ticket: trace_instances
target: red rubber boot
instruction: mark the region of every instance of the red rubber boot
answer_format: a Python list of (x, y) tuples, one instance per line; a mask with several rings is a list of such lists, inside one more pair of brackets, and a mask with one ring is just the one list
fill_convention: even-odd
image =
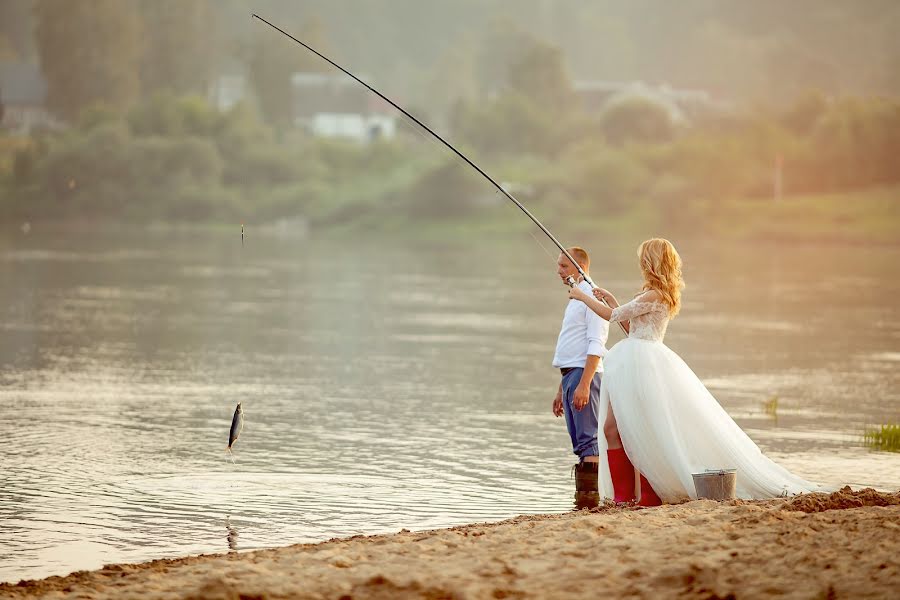
[(640, 478), (640, 487), (641, 497), (638, 502), (638, 506), (659, 506), (662, 504), (661, 500), (653, 489), (648, 480), (641, 473)]
[(623, 502), (635, 502), (635, 484), (634, 468), (627, 456), (623, 448), (607, 450), (607, 454), (609, 467), (614, 490), (614, 501), (618, 503)]

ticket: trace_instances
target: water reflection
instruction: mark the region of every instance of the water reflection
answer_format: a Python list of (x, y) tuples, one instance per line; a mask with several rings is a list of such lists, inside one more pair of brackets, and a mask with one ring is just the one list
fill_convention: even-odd
[[(566, 297), (546, 256), (529, 240), (505, 240), (502, 248), (352, 243), (311, 245), (260, 242), (244, 248), (210, 237), (49, 239), (32, 234), (0, 253), (0, 292), (0, 431), (4, 443), (0, 473), (0, 580), (45, 576), (99, 564), (222, 551), (222, 515), (240, 511), (238, 526), (226, 519), (228, 550), (261, 548), (363, 533), (421, 529), (573, 509), (572, 453), (564, 424), (549, 413), (559, 376), (549, 366)], [(809, 480), (900, 488), (900, 455), (868, 451), (861, 438), (865, 427), (900, 421), (900, 306), (887, 300), (900, 294), (900, 251), (859, 248), (775, 250), (681, 245), (689, 285), (682, 314), (670, 326), (667, 341), (695, 370), (728, 411), (770, 457)], [(624, 298), (638, 288), (633, 245), (610, 244), (591, 270), (600, 284)], [(238, 401), (250, 411), (236, 463), (223, 457), (224, 435)], [(574, 497), (575, 508), (595, 506), (598, 497)], [(775, 397), (778, 407), (767, 413), (765, 400)], [(853, 335), (835, 335), (837, 322)]]
[(237, 542), (238, 538), (238, 532), (236, 528), (232, 525), (229, 517), (226, 517), (226, 527), (227, 533), (226, 538), (228, 546), (230, 552), (234, 552), (238, 550)]
[(598, 492), (575, 492), (574, 499), (574, 510), (590, 509), (595, 508), (600, 504), (600, 496)]

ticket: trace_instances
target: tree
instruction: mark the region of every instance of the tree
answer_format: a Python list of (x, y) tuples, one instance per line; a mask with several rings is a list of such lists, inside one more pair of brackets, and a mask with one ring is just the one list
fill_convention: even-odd
[(828, 108), (829, 102), (826, 96), (818, 90), (809, 90), (796, 99), (792, 105), (782, 113), (780, 120), (789, 130), (799, 135), (808, 135)]
[(7, 62), (7, 61), (12, 62), (16, 60), (18, 56), (8, 38), (4, 33), (0, 33), (0, 61)]
[(450, 159), (442, 162), (431, 169), (406, 191), (406, 200), (409, 204), (408, 212), (415, 217), (426, 218), (448, 218), (463, 217), (472, 213), (478, 208), (479, 196), (485, 195), (485, 188), (482, 182), (471, 169), (464, 168), (454, 160)]
[[(250, 45), (243, 52), (249, 68), (251, 81), (259, 101), (262, 114), (270, 125), (283, 126), (291, 123), (293, 112), (293, 99), (291, 77), (296, 72), (325, 72), (328, 66), (324, 61), (267, 27), (259, 27)], [(286, 29), (305, 43), (328, 55), (323, 28), (318, 20), (310, 19), (302, 28)]]
[(516, 24), (509, 20), (498, 19), (491, 22), (481, 44), (475, 73), (480, 93), (484, 96), (492, 96), (501, 89), (507, 86), (512, 65), (521, 59), (532, 48), (540, 43), (535, 36), (520, 29)]
[(143, 49), (140, 68), (142, 88), (144, 92), (170, 91), (177, 94), (194, 93), (205, 93), (210, 80), (213, 55), (215, 44), (215, 19), (208, 0), (138, 0), (142, 25)]
[(628, 95), (610, 100), (600, 116), (601, 129), (609, 141), (615, 144), (622, 144), (629, 141), (648, 142), (667, 142), (674, 134), (675, 120), (668, 107), (648, 97), (637, 95)]
[(567, 165), (564, 179), (558, 183), (569, 192), (577, 205), (594, 214), (620, 212), (624, 210), (636, 199), (644, 196), (651, 178), (648, 169), (635, 157), (630, 153), (613, 150), (594, 141), (590, 141), (571, 147), (565, 155), (562, 162)]
[(37, 0), (35, 4), (35, 38), (42, 70), (48, 84), (48, 107), (61, 116), (74, 120), (83, 109), (94, 104), (104, 104), (119, 110), (127, 108), (137, 97), (139, 89), (138, 70), (139, 44), (138, 40), (139, 26), (134, 3), (122, 0), (95, 0), (89, 3), (64, 0)]
[(474, 53), (471, 48), (471, 44), (467, 42), (468, 36), (459, 38), (458, 43), (450, 45), (441, 56), (433, 69), (431, 69), (422, 86), (422, 97), (425, 105), (429, 107), (429, 114), (445, 117), (449, 116), (454, 105), (461, 101), (472, 100), (477, 96), (478, 92), (475, 76), (475, 66)]
[(3, 59), (22, 60), (30, 59), (33, 52), (33, 46), (31, 32), (33, 28), (32, 15), (32, 0), (5, 0), (0, 3), (0, 55)]
[(571, 107), (573, 101), (572, 84), (566, 69), (561, 51), (557, 48), (542, 42), (536, 42), (526, 49), (522, 56), (511, 64), (508, 75), (508, 83), (510, 88), (535, 102), (542, 110), (550, 110), (558, 113)]
[(499, 155), (529, 153), (551, 156), (559, 152), (564, 145), (570, 141), (571, 134), (569, 126), (571, 115), (559, 115), (543, 109), (530, 98), (511, 90), (492, 100), (476, 103), (459, 102), (454, 108), (451, 117), (451, 126), (456, 136), (477, 148), (481, 153)]
[(777, 96), (783, 98), (791, 98), (804, 91), (811, 88), (820, 90), (826, 93), (836, 93), (839, 88), (838, 70), (831, 62), (806, 50), (795, 43), (786, 42), (771, 50), (766, 58), (765, 71), (769, 79), (769, 89), (777, 91)]

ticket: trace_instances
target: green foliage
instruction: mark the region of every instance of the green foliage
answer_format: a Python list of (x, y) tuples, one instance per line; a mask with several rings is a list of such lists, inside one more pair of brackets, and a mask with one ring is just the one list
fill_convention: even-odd
[[(612, 110), (601, 119), (574, 110), (559, 116), (540, 108), (531, 98), (510, 89), (490, 101), (459, 105), (452, 139), (470, 144), (464, 151), (529, 204), (580, 218), (654, 216), (671, 227), (695, 227), (697, 223), (753, 223), (780, 236), (776, 221), (796, 226), (800, 214), (815, 235), (839, 226), (842, 231), (869, 231), (873, 239), (891, 238), (889, 228), (898, 221), (892, 187), (900, 183), (898, 101), (860, 98), (825, 102), (806, 98), (784, 111), (733, 115), (660, 134), (665, 129), (636, 119), (620, 138), (608, 134)], [(0, 153), (0, 179), (10, 191), (3, 214), (50, 218), (233, 220), (237, 218), (276, 219), (303, 216), (320, 225), (374, 221), (386, 210), (427, 220), (464, 219), (480, 215), (496, 201), (488, 184), (458, 160), (450, 160), (418, 136), (365, 144), (316, 138), (295, 130), (277, 139), (246, 104), (221, 114), (200, 98), (157, 93), (124, 115), (96, 104), (82, 112), (75, 128), (31, 139)], [(785, 193), (808, 195), (761, 212), (760, 198), (771, 204), (773, 168), (777, 156), (783, 156)], [(887, 190), (871, 202), (844, 203), (846, 196), (822, 194), (832, 189), (869, 189), (874, 185)]]
[(620, 145), (629, 142), (658, 143), (669, 141), (674, 137), (676, 126), (676, 118), (672, 113), (672, 109), (651, 98), (635, 95), (610, 100), (599, 116), (601, 131), (611, 143)]
[(255, 112), (246, 104), (241, 103), (223, 114), (216, 133), (216, 137), (220, 152), (228, 160), (238, 156), (248, 148), (259, 145), (270, 144), (273, 136), (271, 130), (262, 123)]
[(550, 155), (558, 153), (567, 141), (569, 115), (545, 111), (527, 97), (513, 92), (508, 92), (493, 100), (481, 103), (462, 103), (457, 106), (452, 125), (459, 138), (474, 147), (482, 154), (533, 154)]
[(725, 235), (731, 238), (743, 238), (758, 241), (785, 240), (790, 241), (803, 240), (880, 245), (897, 245), (897, 233), (900, 229), (900, 205), (896, 202), (900, 194), (900, 184), (888, 187), (864, 189), (828, 194), (792, 195), (774, 203), (771, 198), (764, 199), (749, 197), (728, 198), (702, 202), (693, 201), (687, 205), (697, 209), (692, 228), (684, 230), (695, 232), (700, 226), (711, 235)]
[(780, 118), (781, 124), (788, 130), (796, 135), (805, 136), (811, 134), (816, 125), (828, 108), (829, 102), (827, 96), (818, 90), (808, 90), (783, 112)]
[(329, 199), (333, 197), (333, 188), (327, 183), (321, 180), (312, 179), (272, 188), (261, 187), (248, 194), (244, 195), (245, 211), (255, 219), (264, 221), (299, 215), (313, 219), (321, 220), (330, 216), (335, 207), (327, 205)]
[[(707, 0), (645, 0), (623, 4), (610, 11), (610, 2), (551, 2), (541, 0), (448, 0), (342, 3), (331, 0), (271, 0), (268, 9), (290, 33), (323, 48), (406, 102), (424, 105), (440, 119), (458, 98), (489, 97), (507, 86), (511, 66), (525, 55), (532, 44), (541, 43), (560, 48), (575, 79), (669, 81), (674, 87), (709, 90), (717, 98), (731, 98), (740, 103), (761, 100), (790, 103), (795, 94), (814, 87), (836, 93), (842, 90), (862, 94), (900, 94), (900, 63), (894, 42), (900, 5), (894, 0), (791, 2), (761, 0), (741, 6)], [(58, 24), (81, 30), (80, 4), (103, 20), (106, 13), (127, 10), (138, 14), (139, 26), (136, 35), (128, 34), (141, 48), (131, 68), (139, 77), (143, 97), (165, 89), (179, 94), (203, 92), (214, 57), (218, 68), (238, 60), (249, 65), (259, 39), (278, 40), (277, 33), (249, 20), (247, 4), (233, 0), (106, 0), (94, 2), (56, 0)], [(0, 39), (8, 39), (11, 54), (27, 62), (36, 58), (31, 34), (42, 19), (31, 11), (34, 0), (0, 1)], [(304, 70), (323, 68), (323, 62), (305, 54), (282, 37), (260, 64), (275, 66), (279, 59), (311, 58)], [(88, 44), (62, 43), (61, 47), (87, 52)], [(272, 123), (269, 99), (263, 115)], [(73, 71), (73, 76), (84, 78), (90, 73)], [(258, 86), (262, 95), (274, 87)], [(256, 77), (260, 72), (253, 68), (244, 70)], [(97, 27), (98, 39), (105, 33)]]
[(290, 148), (285, 148), (272, 145), (256, 145), (247, 147), (233, 154), (226, 170), (224, 178), (224, 184), (249, 188), (264, 186), (278, 186), (296, 183), (306, 180), (325, 180), (329, 171), (320, 157), (313, 155), (309, 156)]
[(221, 179), (224, 165), (215, 145), (211, 140), (194, 137), (189, 137), (172, 139), (168, 138), (149, 137), (136, 139), (129, 149), (128, 157), (138, 168), (134, 169), (133, 182), (139, 186), (157, 186), (186, 187), (217, 184)]
[(31, 147), (27, 147), (16, 152), (14, 156), (12, 170), (12, 181), (15, 186), (25, 186), (32, 177), (34, 172), (37, 161), (37, 153), (35, 148)]
[(776, 419), (777, 419), (778, 415), (779, 396), (773, 395), (768, 399), (763, 401), (763, 406), (765, 414)]
[(179, 97), (166, 93), (157, 93), (147, 102), (141, 104), (129, 113), (128, 120), (131, 130), (138, 136), (211, 136), (215, 135), (222, 125), (223, 117), (202, 98), (189, 96)]
[(490, 69), (481, 72), (482, 99), (459, 100), (450, 115), (451, 126), (460, 138), (485, 154), (557, 154), (571, 139), (570, 135), (576, 123), (580, 125), (581, 113), (574, 110), (575, 100), (561, 51), (502, 21), (496, 21), (484, 42), (484, 51), (490, 53)]
[(422, 218), (459, 218), (469, 216), (475, 212), (480, 200), (491, 194), (490, 189), (486, 188), (482, 179), (470, 169), (451, 159), (431, 168), (406, 191), (406, 200), (410, 216)]
[(489, 22), (488, 27), (482, 37), (475, 66), (475, 76), (480, 97), (488, 97), (508, 86), (511, 69), (515, 63), (520, 62), (527, 53), (541, 43), (537, 37), (525, 31), (517, 24), (510, 19), (494, 19)]
[(818, 121), (810, 139), (811, 150), (804, 164), (808, 170), (807, 176), (819, 175), (825, 190), (846, 189), (868, 184), (880, 184), (896, 181), (900, 167), (900, 101), (896, 100), (851, 98), (837, 102), (826, 111)]
[(673, 174), (683, 179), (690, 186), (687, 192), (690, 196), (718, 199), (742, 195), (753, 186), (757, 176), (763, 172), (755, 160), (744, 152), (744, 143), (740, 134), (724, 134), (719, 136), (698, 134), (688, 136), (658, 147), (653, 151), (643, 151), (648, 165), (656, 173)]
[[(216, 185), (221, 177), (223, 163), (212, 141), (194, 138), (133, 137), (123, 121), (97, 125), (84, 134), (67, 136), (54, 144), (40, 166), (38, 179), (44, 194), (53, 200), (45, 209), (51, 210), (55, 216), (81, 217), (126, 218), (134, 214), (153, 214), (157, 202), (164, 203), (170, 198), (183, 196), (182, 191)], [(198, 196), (194, 194), (189, 200), (196, 200)]]
[(4, 215), (60, 219), (81, 218), (119, 220), (220, 220), (246, 217), (272, 219), (301, 215), (327, 222), (340, 213), (350, 219), (359, 205), (379, 200), (380, 194), (394, 194), (412, 184), (418, 172), (409, 169), (417, 163), (412, 151), (401, 142), (384, 141), (365, 145), (335, 140), (316, 140), (301, 135), (278, 143), (247, 107), (241, 106), (221, 114), (200, 98), (157, 94), (124, 116), (100, 107), (83, 111), (78, 126), (23, 145), (10, 145), (6, 164), (0, 160), (0, 172), (18, 192), (15, 208), (4, 206)]
[(142, 50), (140, 60), (140, 77), (143, 90), (155, 92), (166, 91), (177, 94), (204, 93), (209, 83), (213, 64), (215, 28), (214, 12), (208, 0), (138, 0), (138, 9), (141, 20), (142, 38)]
[(559, 114), (571, 109), (575, 100), (572, 94), (572, 84), (566, 69), (563, 55), (560, 49), (544, 43), (533, 43), (522, 56), (510, 65), (508, 76), (508, 84), (511, 89), (523, 97), (527, 97), (543, 111)]
[(103, 104), (95, 104), (84, 109), (78, 119), (77, 126), (80, 131), (87, 131), (96, 127), (119, 120), (120, 115), (115, 111)]
[[(310, 53), (298, 50), (296, 45), (267, 27), (258, 27), (250, 43), (240, 51), (248, 67), (252, 85), (259, 101), (263, 116), (270, 125), (281, 128), (292, 125), (293, 99), (291, 76), (297, 72), (324, 72), (328, 65)], [(306, 21), (303, 27), (288, 27), (297, 37), (318, 50), (327, 53), (328, 49), (325, 39), (323, 27), (319, 21), (312, 19)]]
[(27, 60), (33, 51), (33, 44), (31, 37), (33, 29), (32, 16), (32, 1), (0, 1), (0, 60)]
[(25, 137), (4, 135), (0, 132), (0, 182), (6, 177), (11, 175), (18, 157), (21, 155), (29, 154), (35, 151), (36, 144), (34, 140)]
[[(241, 199), (234, 191), (216, 186), (204, 185), (190, 185), (178, 188), (165, 198), (160, 198), (155, 194), (148, 196), (147, 200), (151, 202), (159, 202), (162, 206), (162, 213), (154, 206), (152, 210), (155, 217), (170, 221), (207, 222), (225, 218), (242, 216), (245, 212), (240, 203)], [(146, 215), (142, 213), (141, 218), (147, 219)]]
[[(463, 44), (453, 44), (448, 47), (423, 82), (421, 103), (429, 107), (429, 113), (443, 117), (452, 114), (453, 106), (462, 101), (472, 100), (478, 96), (479, 90), (475, 76), (476, 64), (472, 43), (467, 38)], [(419, 117), (420, 111), (408, 109), (410, 113)], [(420, 118), (426, 122), (433, 122), (432, 119), (425, 120)]]
[(139, 20), (133, 4), (116, 0), (95, 0), (91, 2), (70, 2), (66, 0), (36, 0), (34, 7), (36, 24), (35, 37), (42, 70), (48, 84), (48, 106), (64, 117), (75, 120), (85, 108), (102, 103), (119, 111), (127, 108), (138, 97), (139, 81), (135, 67), (139, 54)]
[(648, 170), (641, 162), (628, 153), (620, 152), (596, 142), (589, 142), (572, 148), (561, 158), (561, 163), (565, 165), (566, 177), (559, 182), (559, 186), (567, 190), (573, 201), (573, 206), (583, 213), (590, 214), (619, 213), (640, 200), (646, 191), (650, 179)]
[(900, 424), (885, 424), (879, 428), (869, 429), (864, 433), (863, 437), (866, 444), (872, 449), (893, 452), (900, 452)]

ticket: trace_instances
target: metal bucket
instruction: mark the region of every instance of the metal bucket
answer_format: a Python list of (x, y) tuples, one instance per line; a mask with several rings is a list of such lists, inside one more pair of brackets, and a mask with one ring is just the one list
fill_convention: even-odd
[(736, 480), (737, 469), (725, 469), (709, 470), (709, 469), (702, 473), (696, 473), (692, 474), (694, 484), (697, 497), (718, 500), (729, 500), (735, 498)]

